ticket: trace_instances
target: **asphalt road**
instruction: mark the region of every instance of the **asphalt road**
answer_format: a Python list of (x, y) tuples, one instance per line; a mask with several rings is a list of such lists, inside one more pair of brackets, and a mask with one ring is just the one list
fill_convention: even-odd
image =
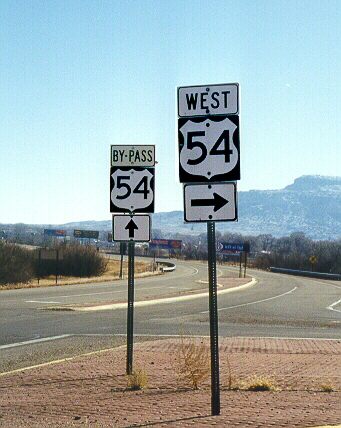
[[(83, 343), (85, 337), (92, 338), (90, 349), (97, 348), (100, 341), (102, 347), (106, 337), (111, 339), (112, 335), (124, 335), (126, 331), (126, 309), (120, 309), (96, 312), (55, 311), (48, 308), (68, 304), (101, 303), (126, 300), (127, 292), (127, 280), (108, 283), (89, 284), (33, 289), (0, 291), (0, 357), (13, 359), (15, 355), (23, 354), (33, 346), (38, 346), (43, 350), (62, 347), (62, 342), (70, 342), (70, 350), (78, 341)], [(218, 296), (219, 318), (219, 335), (224, 336), (248, 336), (341, 339), (341, 283), (337, 281), (320, 280), (259, 271), (249, 271), (248, 274), (256, 278), (259, 282), (254, 286), (227, 294)], [(209, 335), (208, 312), (208, 298), (204, 298), (135, 308), (134, 334), (150, 336), (188, 334)], [(159, 298), (166, 294), (195, 289), (207, 289), (207, 284), (199, 282), (207, 280), (207, 267), (206, 263), (186, 262), (178, 262), (176, 271), (159, 276), (136, 279), (136, 301), (156, 296)], [(218, 266), (218, 275), (237, 276), (237, 272), (225, 267)], [(51, 341), (44, 342), (44, 338), (56, 337), (63, 336), (54, 342), (59, 342), (59, 347)], [(28, 341), (33, 343), (19, 344)], [(80, 349), (86, 349), (80, 345)]]

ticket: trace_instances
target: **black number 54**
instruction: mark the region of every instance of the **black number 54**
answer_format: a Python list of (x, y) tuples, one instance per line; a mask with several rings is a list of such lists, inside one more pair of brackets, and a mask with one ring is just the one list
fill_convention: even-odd
[(117, 195), (116, 198), (121, 200), (124, 199), (128, 198), (131, 194), (131, 193), (138, 194), (143, 194), (144, 199), (147, 199), (147, 197), (150, 192), (148, 188), (148, 179), (147, 177), (143, 177), (136, 186), (135, 186), (132, 191), (132, 188), (129, 182), (131, 178), (130, 176), (118, 176), (117, 179), (117, 186), (116, 184), (117, 189), (125, 189), (125, 191), (122, 195)]
[[(194, 138), (205, 137), (205, 131), (196, 131), (192, 132), (187, 132), (187, 148), (192, 151), (194, 148), (198, 148), (201, 150), (201, 154), (197, 158), (193, 159), (188, 159), (187, 163), (190, 165), (197, 165), (205, 160), (208, 154), (208, 150), (204, 142)], [(224, 159), (226, 163), (230, 162), (230, 156), (233, 152), (230, 148), (230, 134), (229, 130), (224, 130), (217, 140), (213, 145), (209, 152), (209, 155), (224, 155), (225, 159)], [(219, 147), (223, 144), (222, 148)]]

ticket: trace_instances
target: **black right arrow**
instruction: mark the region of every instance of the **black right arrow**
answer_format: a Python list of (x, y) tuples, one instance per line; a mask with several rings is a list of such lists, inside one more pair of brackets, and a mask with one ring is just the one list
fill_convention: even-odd
[(214, 206), (214, 212), (218, 211), (220, 209), (229, 202), (229, 201), (221, 196), (214, 192), (213, 195), (213, 199), (197, 199), (191, 200), (191, 206)]
[(134, 238), (135, 230), (138, 230), (138, 227), (133, 220), (132, 218), (124, 229), (129, 230), (129, 238)]

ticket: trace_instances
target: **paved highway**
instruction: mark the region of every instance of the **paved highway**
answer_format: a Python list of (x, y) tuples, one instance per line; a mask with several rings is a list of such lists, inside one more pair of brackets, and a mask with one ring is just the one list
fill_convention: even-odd
[[(223, 336), (253, 336), (309, 338), (341, 338), (341, 283), (337, 281), (320, 280), (259, 271), (249, 270), (248, 274), (256, 278), (259, 282), (254, 286), (227, 294), (218, 296), (219, 318), (219, 334)], [(10, 349), (15, 352), (21, 342), (31, 341), (36, 342), (48, 337), (63, 336), (60, 340), (71, 337), (99, 335), (126, 334), (126, 309), (120, 309), (96, 312), (76, 312), (51, 310), (52, 307), (71, 304), (102, 303), (117, 301), (125, 301), (127, 293), (127, 280), (109, 283), (74, 285), (70, 286), (0, 291), (0, 355)], [(208, 298), (203, 298), (135, 308), (135, 335), (176, 335), (183, 332), (201, 335), (209, 335), (208, 316)], [(207, 289), (207, 284), (199, 282), (207, 280), (207, 264), (197, 262), (178, 262), (176, 271), (159, 276), (136, 279), (136, 301), (156, 296), (159, 298), (166, 295), (194, 289)], [(232, 272), (230, 268), (218, 266), (219, 276), (237, 276), (237, 271)], [(41, 346), (52, 347), (50, 342), (41, 342)]]

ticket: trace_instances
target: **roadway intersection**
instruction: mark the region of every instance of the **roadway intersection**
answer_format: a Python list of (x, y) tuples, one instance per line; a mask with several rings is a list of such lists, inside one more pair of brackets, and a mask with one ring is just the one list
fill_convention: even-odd
[[(102, 338), (123, 338), (126, 331), (126, 309), (120, 309), (89, 312), (58, 311), (54, 308), (66, 305), (104, 304), (110, 302), (125, 302), (127, 294), (127, 279), (108, 283), (87, 284), (67, 286), (0, 291), (0, 357), (22, 353), (36, 344), (42, 349), (53, 349), (52, 341), (45, 338), (54, 338), (61, 348), (64, 341), (69, 341), (72, 349), (71, 337), (75, 345), (79, 341), (85, 342), (85, 338), (98, 338), (94, 348), (103, 346)], [(249, 269), (248, 274), (259, 281), (255, 285), (218, 296), (219, 320), (219, 336), (246, 336), (341, 339), (341, 283), (337, 281), (321, 280), (298, 277)], [(209, 335), (208, 312), (208, 297), (203, 297), (190, 300), (184, 300), (135, 308), (134, 331), (136, 335), (147, 336), (177, 335), (183, 332), (194, 335)], [(173, 295), (194, 290), (207, 291), (207, 263), (176, 261), (177, 269), (164, 275), (136, 279), (135, 296), (136, 301)], [(225, 266), (218, 265), (218, 274), (223, 277), (238, 276), (238, 270)]]

